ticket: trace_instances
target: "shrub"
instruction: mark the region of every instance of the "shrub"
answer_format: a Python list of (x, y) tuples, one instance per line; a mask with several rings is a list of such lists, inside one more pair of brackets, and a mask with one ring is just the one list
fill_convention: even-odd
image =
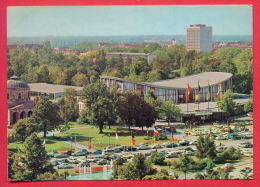
[(160, 165), (165, 165), (164, 159), (165, 161), (165, 156), (163, 154), (159, 153), (155, 153), (151, 155), (151, 161), (153, 164)]

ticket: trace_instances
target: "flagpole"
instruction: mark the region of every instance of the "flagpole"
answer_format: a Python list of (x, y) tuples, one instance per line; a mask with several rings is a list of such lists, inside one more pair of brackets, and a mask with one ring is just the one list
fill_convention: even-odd
[[(207, 95), (208, 105), (208, 110), (209, 108), (209, 102), (210, 98), (209, 100), (210, 96), (210, 92), (209, 79), (208, 81), (208, 91)], [(208, 95), (209, 93), (209, 97), (208, 99)]]

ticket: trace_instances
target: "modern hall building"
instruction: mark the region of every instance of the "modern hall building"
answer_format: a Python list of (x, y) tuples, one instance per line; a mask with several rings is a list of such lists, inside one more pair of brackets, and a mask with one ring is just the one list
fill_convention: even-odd
[(195, 102), (196, 93), (198, 89), (198, 85), (200, 85), (200, 102), (206, 101), (207, 93), (210, 88), (210, 101), (214, 101), (216, 98), (216, 94), (218, 91), (218, 87), (220, 87), (220, 96), (226, 91), (232, 88), (232, 74), (224, 72), (204, 72), (202, 73), (196, 74), (184, 77), (173, 79), (165, 80), (154, 82), (133, 82), (125, 80), (120, 78), (105, 76), (101, 76), (100, 78), (107, 86), (111, 86), (115, 84), (119, 85), (121, 90), (125, 91), (128, 90), (136, 90), (142, 98), (147, 90), (154, 90), (155, 95), (164, 101), (168, 100), (172, 100), (176, 104), (182, 103), (186, 103), (187, 87), (189, 83), (191, 89), (190, 102)]

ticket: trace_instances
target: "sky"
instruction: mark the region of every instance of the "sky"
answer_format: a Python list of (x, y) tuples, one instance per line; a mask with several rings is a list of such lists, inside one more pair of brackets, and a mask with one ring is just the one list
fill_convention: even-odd
[(245, 5), (228, 5), (180, 6), (170, 6), (80, 6), (63, 6), (59, 7), (55, 6), (8, 7), (7, 12), (7, 31), (8, 37), (26, 37), (49, 36), (106, 36), (129, 35), (185, 35), (187, 27), (192, 24), (205, 24), (213, 27), (213, 35), (252, 35), (252, 7)]

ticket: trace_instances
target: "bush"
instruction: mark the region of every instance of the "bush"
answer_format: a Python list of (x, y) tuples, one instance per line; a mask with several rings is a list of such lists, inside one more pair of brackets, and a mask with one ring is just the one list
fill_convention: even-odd
[(241, 159), (241, 154), (239, 149), (235, 149), (234, 147), (229, 147), (229, 148), (224, 151), (225, 152), (220, 153), (219, 152), (215, 158), (215, 163), (224, 163), (228, 160), (237, 160)]
[(252, 100), (250, 100), (244, 104), (244, 112), (246, 113), (254, 111), (253, 110), (253, 105)]
[(160, 134), (158, 135), (160, 136), (155, 136), (155, 140), (157, 141), (162, 140), (167, 140), (168, 139), (166, 135)]
[(155, 153), (151, 155), (151, 160), (153, 164), (158, 165), (165, 165), (164, 159), (165, 161), (165, 156), (163, 154), (159, 153)]
[(238, 115), (244, 114), (244, 105), (238, 104), (236, 104), (235, 107), (235, 114)]
[(203, 159), (205, 160), (196, 161), (198, 162), (193, 161), (190, 166), (190, 170), (203, 170), (207, 165), (207, 159)]

